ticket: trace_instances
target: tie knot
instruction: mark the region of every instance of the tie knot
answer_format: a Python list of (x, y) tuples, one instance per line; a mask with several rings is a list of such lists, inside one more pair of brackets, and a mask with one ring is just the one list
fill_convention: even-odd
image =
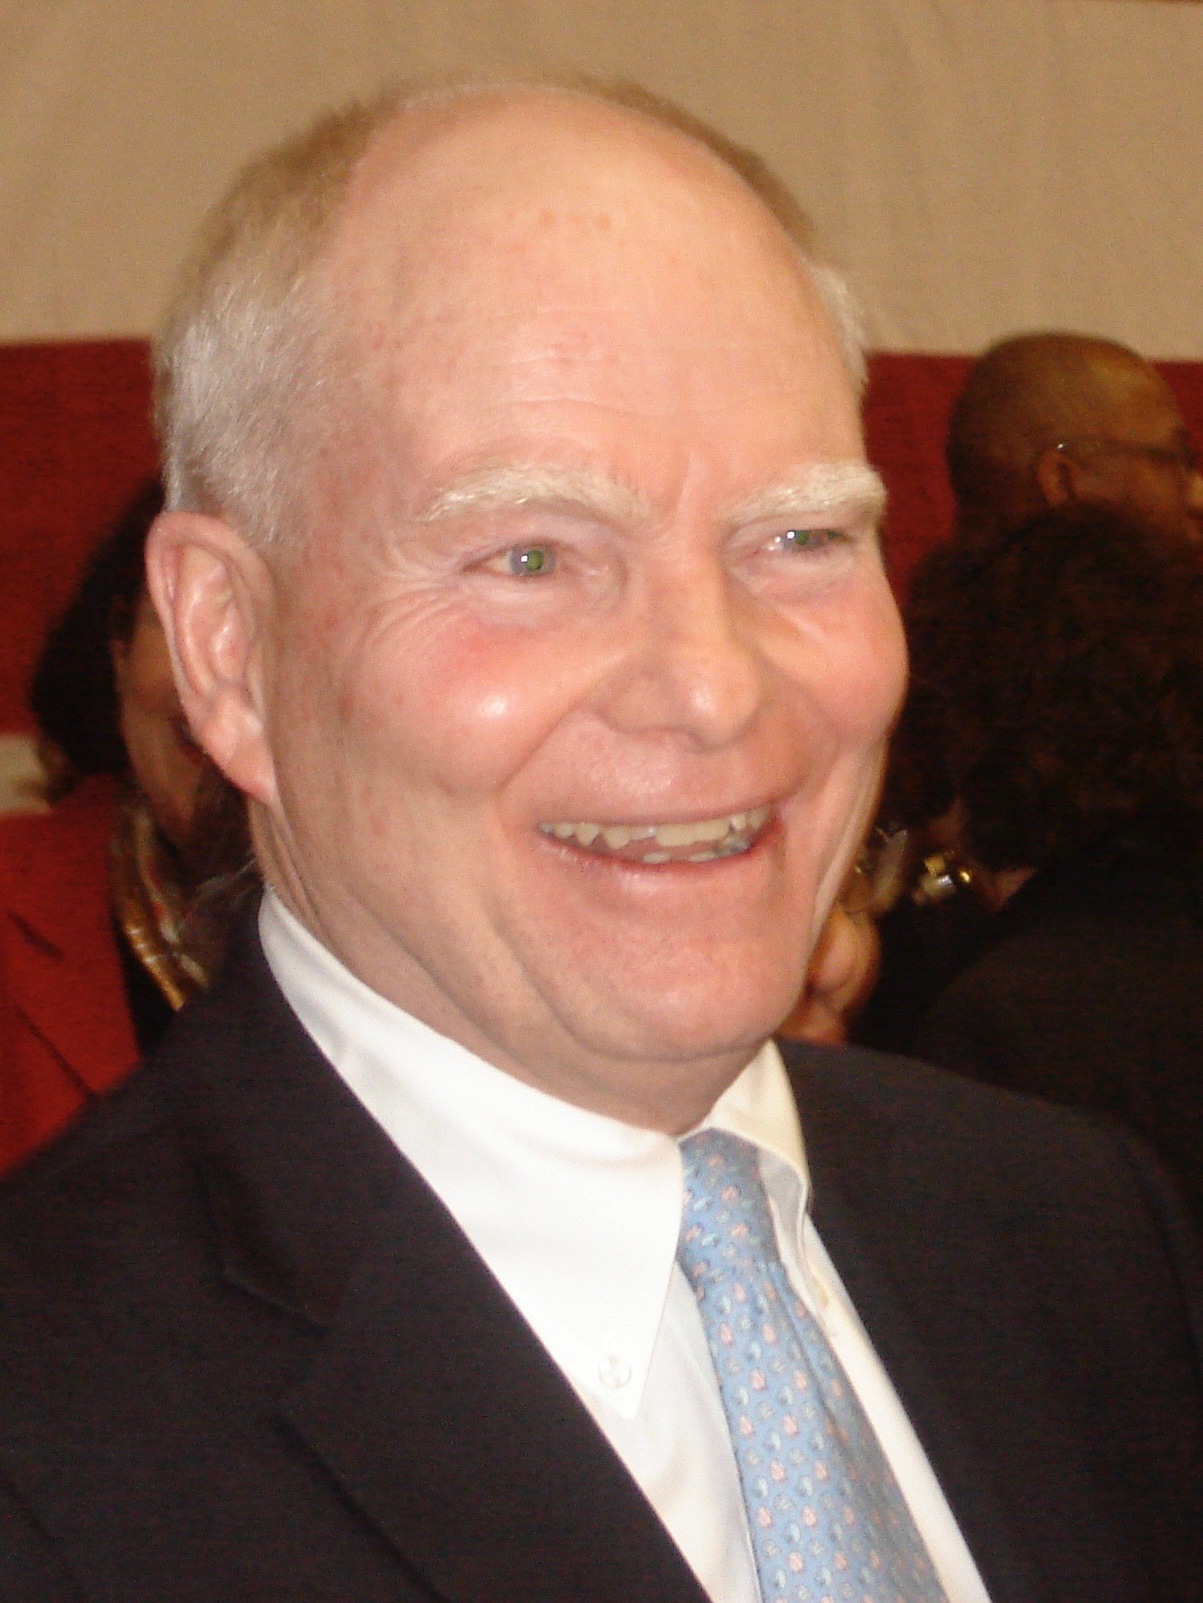
[(757, 1149), (752, 1143), (724, 1131), (705, 1130), (680, 1142), (684, 1166), (685, 1191), (678, 1256), (694, 1285), (721, 1267), (750, 1259), (762, 1266), (777, 1259), (775, 1236), (759, 1166)]

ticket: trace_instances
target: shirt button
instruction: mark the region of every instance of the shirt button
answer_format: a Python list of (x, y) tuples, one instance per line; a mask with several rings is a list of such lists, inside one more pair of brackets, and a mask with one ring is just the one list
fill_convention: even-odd
[(609, 1390), (621, 1390), (630, 1383), (632, 1376), (631, 1366), (615, 1355), (610, 1355), (599, 1365), (598, 1376), (601, 1385)]

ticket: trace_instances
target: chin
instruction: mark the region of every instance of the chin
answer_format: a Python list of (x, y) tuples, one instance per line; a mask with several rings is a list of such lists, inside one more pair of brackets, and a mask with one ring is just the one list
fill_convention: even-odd
[(641, 1007), (630, 994), (617, 999), (607, 1021), (607, 1050), (615, 1056), (679, 1061), (720, 1059), (733, 1054), (752, 1056), (792, 1008), (800, 983), (793, 978), (779, 987), (711, 984), (701, 994), (693, 987), (645, 998)]

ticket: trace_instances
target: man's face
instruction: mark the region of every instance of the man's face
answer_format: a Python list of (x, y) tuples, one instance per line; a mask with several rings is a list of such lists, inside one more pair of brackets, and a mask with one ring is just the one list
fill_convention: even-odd
[(278, 573), (265, 664), (265, 700), (277, 789), (266, 842), (271, 874), (302, 919), (369, 985), (512, 1073), (560, 1096), (638, 1123), (681, 1129), (697, 1119), (793, 1003), (812, 943), (873, 807), (883, 744), (902, 689), (904, 647), (875, 539), (878, 485), (864, 463), (856, 405), (827, 318), (782, 236), (730, 179), (678, 143), (622, 127), (598, 148), (612, 114), (546, 103), (511, 111), (536, 126), (460, 130), (402, 180), (379, 153), (349, 211), (336, 270), (351, 297), (383, 403), (330, 492), (321, 533)]
[(1135, 363), (1111, 379), (1111, 398), (1098, 423), (1098, 443), (1082, 453), (1088, 497), (1132, 515), (1165, 535), (1203, 546), (1203, 484), (1182, 414), (1167, 384), (1150, 365)]

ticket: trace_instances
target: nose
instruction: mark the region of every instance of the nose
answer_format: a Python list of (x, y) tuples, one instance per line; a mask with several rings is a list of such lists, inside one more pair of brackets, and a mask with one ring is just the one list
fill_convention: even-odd
[(700, 750), (715, 750), (738, 740), (756, 719), (770, 693), (771, 667), (760, 649), (754, 605), (716, 562), (667, 573), (646, 586), (623, 620), (624, 640), (621, 662), (604, 687), (602, 714), (612, 727), (626, 734), (678, 734)]

